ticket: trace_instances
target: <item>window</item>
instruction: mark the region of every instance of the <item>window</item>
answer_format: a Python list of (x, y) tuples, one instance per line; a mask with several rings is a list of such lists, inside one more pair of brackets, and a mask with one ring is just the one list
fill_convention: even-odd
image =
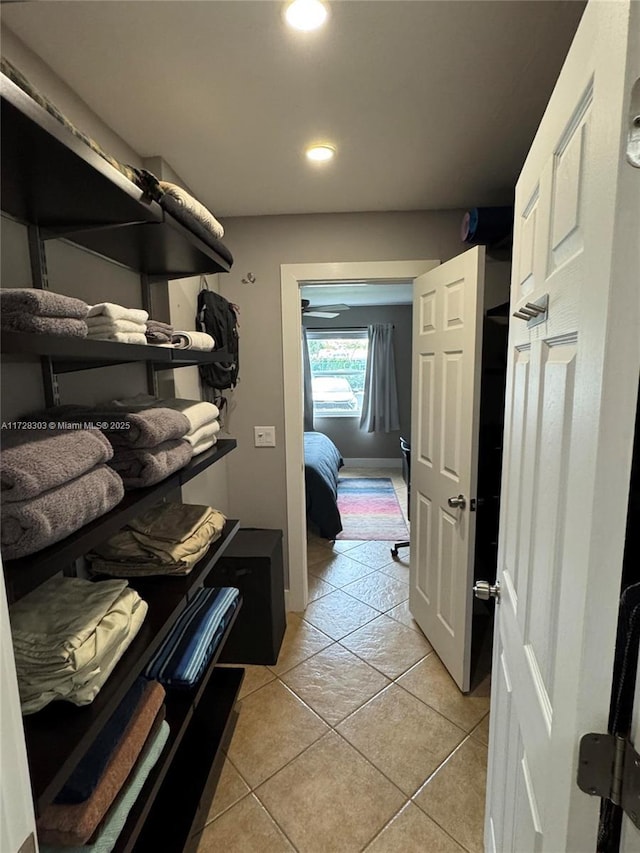
[(315, 417), (360, 417), (364, 392), (364, 384), (368, 347), (368, 334), (366, 329), (348, 330), (329, 329), (325, 330), (315, 330), (307, 329), (307, 336), (312, 379), (312, 388)]

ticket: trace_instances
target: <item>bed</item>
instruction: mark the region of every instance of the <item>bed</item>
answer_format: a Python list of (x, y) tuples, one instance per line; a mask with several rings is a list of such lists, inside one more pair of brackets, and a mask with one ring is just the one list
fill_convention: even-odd
[(317, 527), (320, 536), (327, 539), (334, 539), (342, 530), (342, 524), (337, 502), (338, 473), (343, 464), (343, 460), (335, 444), (324, 434), (314, 431), (304, 432), (305, 485), (307, 518)]

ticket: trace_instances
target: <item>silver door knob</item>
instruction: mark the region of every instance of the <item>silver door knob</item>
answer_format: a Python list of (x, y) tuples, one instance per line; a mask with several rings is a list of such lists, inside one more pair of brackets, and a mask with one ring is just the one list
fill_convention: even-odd
[(476, 598), (487, 601), (491, 598), (495, 598), (498, 603), (500, 599), (500, 584), (497, 580), (494, 585), (490, 584), (488, 581), (482, 580), (477, 580), (473, 587), (473, 591)]
[(466, 501), (463, 495), (456, 496), (448, 498), (448, 506), (452, 508), (457, 508), (464, 509), (466, 505)]

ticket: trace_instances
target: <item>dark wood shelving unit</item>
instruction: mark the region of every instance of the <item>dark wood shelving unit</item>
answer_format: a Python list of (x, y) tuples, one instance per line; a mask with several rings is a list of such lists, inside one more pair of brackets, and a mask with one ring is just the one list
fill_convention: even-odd
[(38, 225), (44, 238), (63, 238), (129, 268), (156, 278), (168, 279), (228, 271), (230, 265), (210, 247), (175, 220), (117, 169), (80, 139), (4, 75), (0, 75), (2, 150), (1, 198), (3, 212), (22, 222)]
[(156, 578), (154, 583), (130, 579), (130, 586), (138, 590), (148, 606), (148, 611), (141, 629), (92, 703), (81, 708), (66, 702), (52, 703), (38, 713), (24, 717), (26, 743), (35, 805), (39, 812), (52, 801), (99, 731), (114, 711), (130, 687), (167, 635), (173, 623), (186, 604), (190, 593), (201, 586), (207, 574), (220, 557), (239, 528), (239, 520), (228, 520), (221, 539), (216, 541), (190, 574), (183, 578)]
[[(230, 264), (186, 227), (8, 78), (0, 73), (2, 143), (0, 198), (3, 213), (26, 226), (34, 288), (47, 288), (46, 242), (60, 238), (141, 275), (142, 305), (151, 305), (151, 282), (229, 271)], [(115, 851), (181, 850), (187, 843), (203, 795), (212, 798), (237, 716), (235, 705), (245, 670), (215, 666), (242, 605), (241, 599), (202, 680), (190, 692), (168, 691), (165, 706), (170, 738), (134, 805), (116, 845)], [(143, 625), (93, 702), (83, 708), (59, 701), (24, 719), (25, 737), (36, 813), (51, 803), (97, 735), (168, 634), (193, 592), (202, 586), (240, 527), (240, 521), (227, 519), (222, 535), (186, 577), (153, 577), (128, 580), (149, 606)], [(10, 361), (40, 359), (46, 406), (59, 404), (57, 374), (131, 363), (145, 364), (150, 394), (157, 391), (155, 372), (229, 360), (224, 349), (213, 353), (6, 331), (0, 335), (0, 350)], [(3, 563), (9, 602), (14, 602), (54, 575), (71, 568), (74, 562), (140, 514), (223, 458), (236, 447), (235, 439), (221, 439), (209, 450), (191, 460), (187, 466), (151, 488), (130, 491), (113, 510), (37, 554)], [(166, 807), (178, 794), (182, 812), (170, 825), (165, 844)], [(159, 839), (156, 847), (147, 847), (147, 838), (156, 834)]]
[(0, 338), (0, 353), (22, 357), (50, 357), (53, 373), (72, 372), (134, 362), (151, 363), (156, 370), (165, 370), (229, 360), (229, 353), (225, 350), (207, 352), (185, 349), (175, 349), (150, 345), (129, 344), (78, 337), (69, 337), (8, 331), (2, 331)]
[(17, 601), (41, 583), (60, 571), (117, 531), (137, 515), (154, 505), (171, 491), (180, 487), (233, 450), (237, 444), (236, 439), (221, 439), (209, 450), (195, 457), (182, 469), (154, 486), (127, 492), (121, 502), (109, 512), (86, 525), (64, 539), (34, 554), (16, 560), (7, 560), (4, 565), (9, 602)]

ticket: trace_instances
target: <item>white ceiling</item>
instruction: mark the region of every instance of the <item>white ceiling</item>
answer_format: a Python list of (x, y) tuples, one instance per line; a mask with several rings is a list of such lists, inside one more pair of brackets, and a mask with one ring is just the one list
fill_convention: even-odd
[(310, 300), (310, 308), (333, 304), (345, 304), (350, 307), (386, 305), (412, 304), (413, 294), (413, 282), (375, 283), (356, 285), (346, 282), (342, 284), (325, 284), (303, 285), (300, 289), (301, 298)]
[[(527, 0), (435, 0), (333, 0), (328, 25), (307, 35), (287, 29), (282, 20), (283, 3), (266, 0), (137, 0), (98, 2), (60, 0), (48, 3), (11, 3), (2, 5), (2, 20), (142, 156), (162, 155), (208, 206), (221, 216), (263, 214), (461, 208), (509, 202), (516, 179), (583, 10), (583, 2)], [(301, 153), (309, 142), (328, 140), (338, 151), (332, 164), (312, 168)]]

